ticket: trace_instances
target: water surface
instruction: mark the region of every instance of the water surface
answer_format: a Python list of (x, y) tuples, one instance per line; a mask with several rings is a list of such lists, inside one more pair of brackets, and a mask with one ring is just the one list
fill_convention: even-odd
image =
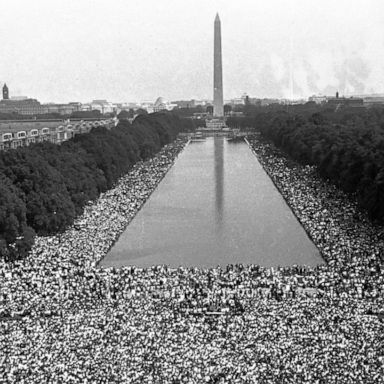
[(191, 142), (179, 156), (174, 165), (104, 259), (100, 265), (109, 266), (134, 265), (144, 267), (159, 264), (208, 267), (233, 263), (257, 264), (269, 266), (300, 264), (313, 265), (322, 263), (321, 256), (260, 164), (245, 142), (235, 143), (227, 142), (225, 138), (208, 138), (203, 142)]

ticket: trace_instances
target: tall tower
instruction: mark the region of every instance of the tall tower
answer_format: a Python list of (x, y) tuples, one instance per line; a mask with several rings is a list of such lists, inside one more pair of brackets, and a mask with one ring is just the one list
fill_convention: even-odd
[(213, 116), (217, 118), (221, 118), (224, 116), (223, 97), (223, 92), (222, 69), (222, 61), (221, 38), (221, 24), (220, 19), (218, 13), (217, 14), (214, 23), (214, 86), (213, 109)]
[(2, 92), (3, 90), (3, 98), (4, 100), (8, 100), (9, 98), (9, 92), (8, 88), (6, 84), (4, 84), (3, 88)]

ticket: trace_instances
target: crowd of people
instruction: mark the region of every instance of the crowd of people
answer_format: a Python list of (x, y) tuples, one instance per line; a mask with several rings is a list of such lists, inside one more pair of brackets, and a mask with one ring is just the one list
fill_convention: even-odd
[(315, 167), (299, 165), (290, 161), (280, 151), (269, 144), (254, 138), (248, 141), (258, 159), (314, 243), (320, 251), (327, 264), (325, 268), (326, 273), (322, 278), (339, 290), (350, 294), (357, 294), (367, 296), (376, 296), (384, 287), (384, 273), (383, 269), (384, 255), (384, 227), (370, 222), (365, 214), (357, 209), (357, 204), (343, 192), (320, 178)]
[(161, 180), (185, 145), (185, 141), (179, 141), (167, 146), (156, 156), (147, 162), (138, 164), (109, 191), (87, 207), (75, 224), (64, 233), (52, 237), (38, 238), (28, 258), (10, 263), (0, 262), (0, 382), (15, 383), (42, 383), (46, 382), (79, 383), (384, 383), (384, 269), (383, 265), (384, 239), (382, 228), (369, 222), (350, 199), (331, 185), (319, 179), (315, 169), (291, 163), (279, 151), (254, 137), (247, 142), (323, 256), (325, 263), (315, 267), (299, 266), (267, 268), (256, 265), (232, 265), (214, 268), (196, 268), (157, 266), (143, 269), (132, 266), (119, 268), (102, 268), (97, 265)]

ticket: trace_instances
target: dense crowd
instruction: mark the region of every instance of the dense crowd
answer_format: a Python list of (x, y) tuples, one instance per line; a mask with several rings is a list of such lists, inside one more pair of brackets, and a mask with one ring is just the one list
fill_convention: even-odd
[(276, 149), (269, 144), (263, 143), (256, 139), (250, 139), (249, 143), (264, 168), (314, 243), (320, 251), (327, 264), (321, 278), (340, 292), (344, 292), (349, 295), (370, 296), (376, 297), (384, 287), (384, 273), (383, 269), (384, 253), (384, 227), (377, 225), (373, 225), (368, 219), (364, 213), (359, 211), (356, 204), (352, 199), (332, 185), (319, 178), (315, 167), (303, 166), (291, 162)]
[(314, 168), (292, 164), (274, 148), (254, 138), (249, 138), (250, 146), (327, 262), (314, 268), (303, 266), (267, 268), (255, 265), (231, 265), (209, 269), (159, 266), (143, 269), (131, 267), (101, 269), (97, 264), (132, 219), (170, 167), (186, 143), (181, 141), (165, 147), (157, 156), (146, 162), (138, 164), (115, 187), (88, 206), (75, 225), (60, 235), (38, 239), (29, 257), (22, 261), (0, 265), (0, 382), (19, 383), (121, 383), (384, 383), (384, 270), (382, 257), (384, 249), (382, 228), (373, 226), (348, 198), (318, 177)]

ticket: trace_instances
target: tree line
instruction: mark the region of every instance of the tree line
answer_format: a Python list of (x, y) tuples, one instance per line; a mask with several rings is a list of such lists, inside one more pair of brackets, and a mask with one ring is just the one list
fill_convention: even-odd
[(58, 145), (47, 142), (33, 144), (29, 146), (7, 151), (0, 152), (0, 256), (9, 259), (23, 257), (28, 251), (33, 243), (35, 235), (48, 235), (62, 231), (73, 222), (75, 217), (81, 214), (86, 203), (97, 198), (99, 194), (111, 188), (121, 176), (127, 172), (137, 161), (144, 160), (152, 156), (166, 144), (174, 140), (181, 130), (190, 130), (191, 121), (167, 113), (154, 113), (154, 114), (138, 116), (131, 125), (127, 120), (122, 120), (117, 126), (109, 130), (104, 127), (94, 128), (90, 133), (77, 135), (72, 139)]
[(246, 117), (229, 119), (227, 123), (231, 126), (241, 128), (250, 127), (259, 131), (264, 136), (296, 160), (303, 164), (316, 165), (321, 176), (325, 179), (329, 180), (346, 192), (355, 196), (361, 208), (365, 209), (373, 220), (384, 222), (384, 109), (379, 108), (365, 109), (344, 109), (338, 112), (326, 110), (320, 110), (314, 113), (308, 113), (308, 109), (304, 108), (303, 112), (278, 110), (265, 110)]

